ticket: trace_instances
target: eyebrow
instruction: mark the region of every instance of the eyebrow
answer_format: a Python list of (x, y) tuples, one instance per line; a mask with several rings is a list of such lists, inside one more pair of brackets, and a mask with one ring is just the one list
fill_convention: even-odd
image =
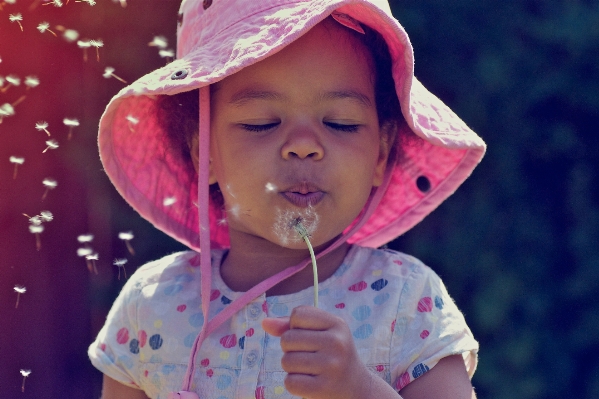
[[(229, 103), (235, 106), (241, 106), (251, 100), (266, 100), (284, 102), (288, 101), (288, 97), (278, 92), (266, 90), (244, 89), (234, 94), (229, 101)], [(320, 102), (328, 100), (349, 99), (357, 102), (366, 107), (372, 107), (372, 101), (369, 96), (355, 90), (347, 89), (349, 90), (339, 90), (324, 92), (318, 96), (317, 101)]]

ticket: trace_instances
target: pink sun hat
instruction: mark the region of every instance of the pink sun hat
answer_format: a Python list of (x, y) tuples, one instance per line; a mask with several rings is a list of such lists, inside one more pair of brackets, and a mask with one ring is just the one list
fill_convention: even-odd
[[(377, 206), (348, 241), (370, 247), (378, 247), (401, 235), (423, 219), (457, 189), (483, 157), (486, 145), (456, 114), (433, 95), (414, 76), (413, 50), (405, 30), (392, 15), (387, 0), (275, 0), (253, 1), (217, 0), (211, 1), (183, 0), (179, 15), (177, 60), (144, 76), (118, 93), (109, 103), (100, 121), (99, 138), (100, 156), (107, 174), (118, 191), (133, 208), (156, 227), (194, 250), (199, 251), (198, 180), (196, 174), (171, 146), (157, 119), (156, 95), (171, 95), (210, 85), (279, 51), (331, 14), (344, 25), (359, 31), (359, 24), (367, 25), (381, 34), (387, 43), (392, 60), (392, 72), (403, 117), (416, 139), (403, 149), (402, 161), (389, 170), (388, 180)], [(227, 225), (218, 222), (226, 216), (220, 207), (210, 203), (209, 210), (211, 247), (224, 248), (230, 246)]]

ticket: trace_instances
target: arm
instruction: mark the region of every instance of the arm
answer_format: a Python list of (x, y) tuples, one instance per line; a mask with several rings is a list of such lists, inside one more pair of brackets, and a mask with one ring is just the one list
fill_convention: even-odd
[(100, 399), (149, 399), (142, 390), (132, 388), (125, 385), (111, 378), (104, 374), (103, 379), (102, 395)]

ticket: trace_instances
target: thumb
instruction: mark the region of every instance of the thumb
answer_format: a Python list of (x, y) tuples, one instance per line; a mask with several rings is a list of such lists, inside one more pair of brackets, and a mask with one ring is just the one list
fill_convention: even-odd
[(279, 318), (267, 318), (263, 319), (262, 324), (263, 329), (270, 335), (280, 337), (285, 331), (290, 330), (289, 317), (283, 317)]

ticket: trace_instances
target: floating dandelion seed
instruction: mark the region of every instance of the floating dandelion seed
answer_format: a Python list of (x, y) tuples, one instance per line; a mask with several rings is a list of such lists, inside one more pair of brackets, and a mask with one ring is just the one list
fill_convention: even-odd
[(83, 49), (84, 53), (84, 58), (83, 56), (84, 62), (87, 62), (88, 58), (87, 53), (87, 49), (92, 46), (89, 40), (79, 40), (78, 39), (77, 44), (78, 47)]
[(89, 247), (83, 247), (77, 249), (77, 256), (86, 258), (86, 263), (89, 273), (93, 272), (94, 269), (91, 260), (88, 260), (87, 257), (93, 254), (93, 249)]
[(77, 118), (64, 118), (63, 120), (63, 124), (69, 127), (69, 131), (68, 135), (67, 140), (70, 140), (72, 137), (72, 131), (74, 127), (78, 127), (80, 124)]
[(177, 201), (176, 197), (165, 197), (163, 201), (163, 206), (168, 207), (176, 203)]
[(34, 224), (30, 225), (29, 224), (29, 229), (32, 234), (35, 234), (36, 240), (36, 248), (38, 252), (41, 248), (41, 239), (40, 235), (44, 230), (44, 226), (40, 224), (39, 225)]
[(66, 41), (70, 43), (74, 42), (79, 38), (79, 34), (78, 31), (71, 29), (65, 29), (63, 33), (63, 37)]
[(161, 49), (165, 49), (167, 47), (168, 43), (166, 37), (162, 36), (155, 36), (152, 41), (147, 44), (150, 46), (157, 47)]
[(47, 31), (54, 35), (56, 37), (57, 37), (56, 33), (49, 29), (50, 24), (47, 22), (41, 22), (37, 27), (37, 28), (40, 32), (41, 33), (45, 33), (45, 31)]
[(123, 79), (119, 77), (113, 73), (115, 69), (113, 67), (107, 66), (105, 69), (103, 76), (103, 77), (109, 79), (107, 78), (113, 77), (115, 78), (123, 83), (127, 84), (127, 82)]
[(15, 308), (18, 308), (19, 303), (20, 299), (20, 295), (25, 293), (26, 291), (26, 287), (20, 285), (16, 285), (14, 286), (14, 290), (17, 294), (17, 297), (16, 304)]
[(130, 114), (126, 116), (126, 119), (129, 123), (129, 128), (132, 133), (134, 130), (133, 126), (138, 124), (139, 123), (139, 119)]
[(50, 140), (48, 140), (45, 142), (47, 146), (42, 152), (43, 153), (47, 152), (50, 149), (56, 149), (59, 147), (59, 143), (56, 140), (52, 139)]
[(31, 88), (34, 88), (38, 86), (40, 82), (39, 83), (39, 78), (38, 78), (35, 76), (27, 76), (25, 79), (24, 83), (27, 87), (27, 90)]
[(42, 201), (44, 201), (49, 191), (57, 187), (57, 181), (53, 179), (49, 178), (45, 178), (42, 183), (45, 188), (46, 188), (42, 197)]
[(159, 56), (162, 58), (173, 58), (175, 54), (174, 51), (175, 50), (169, 49), (165, 50), (160, 50), (159, 52)]
[(0, 123), (2, 123), (4, 117), (6, 117), (13, 116), (15, 113), (14, 108), (12, 104), (6, 103), (1, 106), (0, 107)]
[(60, 0), (53, 0), (49, 2), (48, 2), (42, 5), (48, 5), (52, 4), (56, 7), (62, 7), (63, 5), (62, 1)]
[(83, 243), (88, 243), (93, 241), (94, 235), (92, 234), (82, 234), (77, 237), (78, 242)]
[(35, 129), (39, 131), (45, 131), (48, 136), (50, 137), (51, 135), (49, 131), (47, 129), (49, 125), (48, 124), (46, 121), (40, 121), (35, 124)]
[(222, 226), (227, 225), (227, 221), (226, 217), (224, 217), (222, 218), (217, 221), (217, 225), (220, 226)]
[(9, 159), (10, 162), (14, 164), (13, 179), (16, 179), (17, 175), (17, 173), (18, 165), (22, 165), (24, 163), (25, 159), (22, 157), (14, 156), (10, 156)]
[(76, 0), (75, 2), (83, 3), (87, 3), (91, 6), (93, 6), (97, 3), (96, 2), (95, 0)]
[(23, 19), (22, 15), (21, 13), (18, 13), (14, 14), (9, 14), (9, 21), (12, 22), (17, 22), (20, 27), (21, 31), (23, 31), (23, 27), (21, 23), (21, 22)]
[(49, 211), (42, 211), (39, 216), (43, 222), (48, 222), (52, 221), (54, 217), (52, 213)]
[(104, 46), (103, 40), (99, 39), (95, 40), (89, 40), (90, 46), (95, 47), (96, 51), (97, 59), (98, 63), (100, 61), (99, 56), (99, 48)]
[(266, 182), (265, 188), (266, 192), (270, 193), (275, 192), (276, 192), (277, 188), (273, 183), (268, 182), (267, 184)]
[(135, 252), (133, 248), (130, 243), (130, 242), (134, 237), (133, 233), (130, 231), (126, 232), (121, 232), (118, 234), (118, 238), (124, 241), (128, 250), (131, 255), (135, 255)]
[[(99, 257), (98, 253), (93, 253), (89, 255), (88, 255), (85, 257), (88, 264), (88, 269), (91, 273), (93, 269), (93, 271), (97, 276), (98, 272), (96, 265), (96, 261), (100, 258)], [(90, 267), (90, 262), (91, 264), (91, 270)]]
[(6, 75), (5, 80), (8, 84), (0, 89), (0, 92), (4, 93), (5, 92), (12, 86), (19, 86), (21, 82), (20, 78), (18, 76), (14, 75), (10, 74), (12, 75)]
[(119, 273), (118, 278), (120, 281), (120, 271), (122, 267), (125, 277), (126, 280), (127, 278), (125, 267), (124, 267), (128, 260), (125, 258), (118, 258), (114, 260), (113, 263), (115, 266), (119, 267)]
[(21, 368), (20, 373), (23, 377), (22, 390), (23, 393), (25, 389), (25, 381), (27, 377), (31, 374), (31, 370), (29, 369), (22, 369)]

